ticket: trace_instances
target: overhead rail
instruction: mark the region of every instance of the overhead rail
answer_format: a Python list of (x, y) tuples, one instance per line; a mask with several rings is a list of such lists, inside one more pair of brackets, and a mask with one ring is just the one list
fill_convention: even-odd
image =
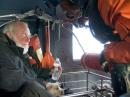
[[(10, 14), (0, 15), (0, 19), (5, 18), (15, 18), (21, 20), (28, 17), (33, 16), (35, 16), (40, 19), (47, 21), (51, 21), (55, 23), (62, 23), (63, 21), (64, 20), (60, 20), (54, 17), (53, 17), (46, 13), (42, 10), (40, 8), (36, 8), (36, 9), (31, 10), (21, 14), (17, 13), (19, 14), (15, 13)], [(12, 21), (12, 20), (11, 19), (11, 21)], [(1, 26), (0, 25), (0, 27), (1, 27)]]

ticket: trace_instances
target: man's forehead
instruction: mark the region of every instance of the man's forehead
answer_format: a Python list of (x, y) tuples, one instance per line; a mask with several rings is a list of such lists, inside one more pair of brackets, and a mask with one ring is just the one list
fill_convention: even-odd
[(22, 22), (19, 22), (14, 25), (16, 29), (19, 28), (28, 28), (28, 25), (27, 24)]
[(22, 33), (20, 34), (27, 33), (29, 35), (31, 35), (30, 30), (27, 24), (25, 23), (18, 23), (20, 24), (16, 24), (15, 26), (15, 30), (17, 33), (17, 31)]

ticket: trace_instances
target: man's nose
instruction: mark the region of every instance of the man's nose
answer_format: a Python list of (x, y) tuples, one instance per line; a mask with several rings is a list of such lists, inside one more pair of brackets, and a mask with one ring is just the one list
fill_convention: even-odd
[(30, 42), (30, 37), (28, 37), (27, 41)]

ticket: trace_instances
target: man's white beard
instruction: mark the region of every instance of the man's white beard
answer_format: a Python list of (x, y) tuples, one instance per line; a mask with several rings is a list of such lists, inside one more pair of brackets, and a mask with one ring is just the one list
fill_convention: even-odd
[(17, 46), (23, 48), (23, 54), (26, 54), (28, 52), (29, 46), (30, 45), (23, 46), (17, 43), (16, 44)]
[(25, 49), (23, 50), (23, 54), (26, 54), (28, 52), (29, 46), (28, 45), (22, 49)]

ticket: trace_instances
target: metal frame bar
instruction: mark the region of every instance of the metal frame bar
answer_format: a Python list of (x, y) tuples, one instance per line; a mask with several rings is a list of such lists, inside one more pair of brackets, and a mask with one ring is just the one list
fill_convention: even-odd
[[(86, 87), (86, 91), (84, 92), (80, 92), (67, 95), (61, 97), (74, 97), (87, 95), (91, 94), (95, 94), (96, 97), (97, 97), (98, 91), (100, 91), (100, 95), (103, 95), (102, 92), (108, 90), (106, 91), (111, 91), (109, 92), (114, 93), (114, 91), (113, 90), (109, 88), (107, 89), (103, 89), (103, 82), (104, 78), (106, 80), (111, 80), (111, 78), (97, 73), (93, 72), (89, 70), (85, 71), (71, 72), (63, 73), (62, 75), (64, 79), (64, 82), (60, 82), (64, 84), (70, 83), (74, 83), (79, 82), (86, 81)], [(67, 81), (66, 83), (65, 78), (66, 75), (75, 74), (80, 74), (81, 73), (86, 73), (86, 80), (82, 80), (72, 81)], [(89, 76), (91, 75), (95, 75), (93, 76), (102, 77), (100, 78), (101, 82), (101, 85), (97, 85), (100, 87), (102, 88), (99, 90), (93, 90), (89, 89), (89, 85), (90, 83), (96, 85), (98, 84), (97, 83), (93, 81), (89, 81)], [(85, 88), (85, 87), (80, 87), (78, 88), (73, 88), (69, 90), (80, 89)]]

